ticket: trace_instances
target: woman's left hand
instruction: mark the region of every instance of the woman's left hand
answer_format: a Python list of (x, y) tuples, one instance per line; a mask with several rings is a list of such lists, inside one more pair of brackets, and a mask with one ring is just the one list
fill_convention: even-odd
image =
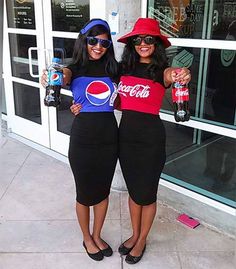
[(177, 82), (176, 81), (181, 83), (182, 84), (187, 84), (189, 83), (191, 79), (191, 75), (190, 70), (185, 67), (181, 68), (173, 68), (172, 72), (171, 73), (171, 77), (173, 82)]

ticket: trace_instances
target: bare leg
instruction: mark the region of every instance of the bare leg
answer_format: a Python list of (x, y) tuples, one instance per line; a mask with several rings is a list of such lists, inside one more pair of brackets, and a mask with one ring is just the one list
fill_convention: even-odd
[(92, 253), (97, 253), (99, 250), (95, 243), (94, 242), (92, 237), (90, 233), (89, 225), (90, 219), (89, 207), (87, 206), (85, 206), (77, 202), (76, 205), (76, 211), (78, 220), (83, 236), (83, 241), (84, 241), (86, 246), (89, 253), (94, 254)]
[(94, 241), (96, 244), (100, 249), (105, 249), (108, 247), (105, 243), (101, 238), (101, 232), (107, 212), (109, 199), (107, 198), (101, 202), (93, 207), (94, 213), (94, 220), (92, 238), (93, 236)]
[(130, 248), (134, 246), (138, 238), (139, 238), (141, 226), (141, 220), (142, 206), (141, 206), (137, 204), (129, 197), (129, 208), (131, 220), (132, 228), (133, 235), (124, 243), (125, 247)]
[(141, 225), (141, 229), (139, 237), (133, 249), (130, 253), (133, 256), (140, 256), (144, 247), (146, 243), (146, 240), (154, 220), (156, 213), (156, 202), (146, 206), (142, 206)]

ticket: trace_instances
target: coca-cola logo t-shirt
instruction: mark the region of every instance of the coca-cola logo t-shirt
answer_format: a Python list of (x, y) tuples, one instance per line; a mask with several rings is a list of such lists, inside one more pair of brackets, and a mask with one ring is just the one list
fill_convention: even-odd
[(165, 87), (161, 84), (150, 79), (137, 77), (130, 75), (125, 76), (121, 76), (119, 85), (118, 86), (118, 92), (120, 97), (121, 103), (121, 110), (132, 110), (140, 112), (148, 113), (157, 115), (159, 113), (162, 102), (165, 92)]

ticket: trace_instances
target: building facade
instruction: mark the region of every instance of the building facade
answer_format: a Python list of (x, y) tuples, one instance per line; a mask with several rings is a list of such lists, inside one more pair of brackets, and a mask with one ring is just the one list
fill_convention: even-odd
[[(191, 121), (184, 123), (176, 123), (173, 116), (173, 110), (170, 90), (167, 90), (161, 112), (161, 117), (165, 124), (167, 136), (167, 160), (162, 175), (161, 185), (182, 193), (202, 202), (207, 203), (231, 216), (235, 216), (236, 200), (236, 2), (232, 0), (141, 0), (135, 1), (113, 0), (12, 0), (5, 1), (4, 18), (4, 36), (3, 73), (5, 89), (4, 117), (7, 121), (9, 131), (18, 136), (31, 141), (60, 154), (67, 156), (70, 129), (73, 119), (69, 109), (72, 101), (72, 96), (69, 88), (62, 89), (62, 103), (59, 108), (45, 107), (43, 101), (45, 90), (39, 83), (39, 74), (49, 63), (52, 55), (60, 55), (66, 65), (71, 60), (74, 42), (83, 24), (91, 18), (102, 18), (107, 20), (111, 27), (117, 58), (121, 55), (123, 45), (116, 42), (119, 37), (132, 29), (133, 24), (138, 17), (151, 17), (159, 20), (162, 32), (169, 37), (172, 45), (167, 51), (170, 66), (181, 67), (185, 66), (191, 70), (192, 78), (190, 85), (190, 101)], [(125, 189), (120, 170), (118, 165), (113, 185), (114, 189)], [(117, 111), (118, 121), (120, 115)]]

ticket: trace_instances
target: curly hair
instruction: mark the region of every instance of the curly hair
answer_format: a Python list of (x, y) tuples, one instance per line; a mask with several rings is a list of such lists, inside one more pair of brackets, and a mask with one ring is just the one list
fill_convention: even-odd
[[(157, 81), (157, 74), (160, 70), (164, 70), (168, 65), (167, 57), (166, 55), (165, 48), (161, 40), (162, 39), (156, 38), (156, 43), (154, 44), (155, 48), (153, 53), (151, 56), (151, 61), (149, 65), (148, 66), (148, 72), (150, 76), (153, 81)], [(132, 42), (133, 38), (135, 38), (136, 37), (133, 37), (129, 38), (122, 55), (121, 60), (122, 73), (125, 74), (131, 74), (134, 69), (136, 64), (139, 62), (140, 58), (139, 54), (136, 52), (135, 47)]]

